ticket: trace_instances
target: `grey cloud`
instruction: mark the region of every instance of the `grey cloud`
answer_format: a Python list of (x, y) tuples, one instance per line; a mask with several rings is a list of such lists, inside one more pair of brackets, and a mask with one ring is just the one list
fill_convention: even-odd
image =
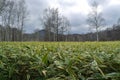
[(118, 19), (119, 17), (120, 19), (120, 8), (119, 10), (120, 5), (112, 5), (114, 6), (109, 6), (103, 9), (103, 14), (106, 20), (107, 24), (112, 25), (116, 23)]
[(69, 7), (74, 6), (73, 2), (74, 4), (74, 0), (69, 1), (69, 2), (65, 0), (58, 0), (58, 3), (63, 7)]
[(70, 19), (72, 29), (71, 27), (71, 33), (85, 33), (89, 31), (89, 29), (86, 23), (87, 15), (80, 13), (73, 13), (69, 14), (72, 16), (69, 17)]
[(86, 23), (86, 15), (84, 15), (80, 13), (75, 13), (77, 14), (71, 14), (70, 21), (71, 22), (71, 26), (77, 27), (75, 26), (85, 25)]
[(100, 5), (104, 5), (108, 4), (110, 0), (87, 0), (89, 5), (91, 5), (94, 1), (98, 3)]
[(82, 34), (89, 32), (89, 29), (87, 25), (79, 25), (81, 26), (76, 26), (75, 28), (74, 26), (70, 29), (72, 29), (71, 32), (71, 33), (75, 34), (79, 34), (77, 33)]
[[(89, 29), (88, 28), (86, 23), (87, 15), (78, 12), (77, 14), (75, 11), (75, 13), (71, 11), (72, 12), (67, 12), (67, 9), (69, 9), (73, 6), (75, 5), (74, 2), (71, 2), (74, 1), (75, 0), (72, 0), (68, 2), (65, 0), (58, 0), (58, 4), (59, 4), (61, 9), (64, 11), (62, 15), (67, 16), (71, 23), (72, 28), (71, 29), (71, 33), (84, 33), (88, 32)], [(49, 7), (49, 1), (51, 0), (26, 0), (26, 1), (28, 8), (29, 14), (28, 18), (29, 18), (27, 22), (25, 30), (28, 32), (32, 32), (35, 28), (40, 28), (41, 30), (42, 26), (40, 24), (40, 16), (44, 15), (43, 14), (43, 11), (44, 9)], [(120, 5), (107, 6), (109, 5), (107, 4), (111, 1), (109, 0), (97, 0), (95, 1), (99, 1), (100, 5), (103, 6), (103, 16), (106, 20), (106, 23), (111, 25), (115, 23), (116, 23), (117, 20), (120, 16), (120, 11), (119, 9)], [(89, 2), (87, 3), (91, 3), (90, 1), (92, 0), (86, 0)]]

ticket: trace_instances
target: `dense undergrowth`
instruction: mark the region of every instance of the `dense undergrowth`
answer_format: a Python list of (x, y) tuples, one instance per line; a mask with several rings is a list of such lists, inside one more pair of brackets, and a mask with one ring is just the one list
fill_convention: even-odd
[(55, 43), (51, 42), (1, 42), (0, 45), (0, 80), (120, 80), (120, 42), (53, 42)]

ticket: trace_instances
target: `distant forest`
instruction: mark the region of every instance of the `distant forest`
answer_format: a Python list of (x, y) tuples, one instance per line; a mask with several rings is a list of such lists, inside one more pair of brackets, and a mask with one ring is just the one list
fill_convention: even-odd
[[(94, 32), (90, 32), (92, 33), (80, 34), (71, 34), (63, 35), (59, 34), (58, 36), (59, 36), (57, 41), (96, 41), (96, 33)], [(107, 28), (106, 30), (103, 30), (99, 32), (99, 40), (102, 41), (115, 41), (120, 40), (120, 25), (115, 25), (111, 28)], [(33, 33), (29, 34), (25, 33), (21, 34), (23, 35), (23, 37), (22, 41), (48, 41), (48, 35), (47, 37), (46, 34), (47, 32), (44, 30), (40, 30), (38, 31), (37, 31)], [(10, 28), (11, 34), (11, 40), (9, 41), (21, 41), (21, 38), (19, 36), (21, 32), (21, 31), (16, 28)], [(0, 36), (0, 41), (6, 41), (8, 40), (5, 40), (5, 36), (2, 36), (5, 34), (5, 30), (1, 25), (0, 27), (0, 33), (1, 31)], [(54, 33), (51, 32), (51, 39), (49, 41), (54, 41), (53, 37)]]
[(39, 29), (34, 31), (34, 33), (24, 33), (24, 30), (25, 24), (27, 20), (28, 12), (26, 6), (25, 0), (0, 0), (0, 41), (113, 41), (120, 40), (120, 20), (119, 18), (117, 24), (114, 25), (110, 28), (105, 29), (107, 30), (99, 30), (102, 29), (100, 28), (105, 26), (105, 20), (101, 14), (99, 13), (98, 12), (98, 3), (94, 2), (93, 3), (91, 6), (93, 10), (88, 14), (88, 19), (86, 20), (89, 26), (93, 29), (95, 29), (95, 32), (91, 32), (84, 34), (70, 34), (71, 26), (70, 22), (67, 17), (66, 17), (59, 13), (59, 9), (57, 8), (48, 8), (44, 10), (44, 14), (43, 15), (40, 19), (41, 25), (43, 28), (43, 30), (39, 30)]

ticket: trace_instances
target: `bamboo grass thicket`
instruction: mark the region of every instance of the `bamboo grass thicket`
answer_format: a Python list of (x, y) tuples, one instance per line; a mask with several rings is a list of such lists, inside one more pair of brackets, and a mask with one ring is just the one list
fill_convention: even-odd
[(120, 78), (120, 43), (119, 41), (117, 42), (21, 42), (23, 43), (17, 42), (4, 42), (0, 43), (0, 80), (119, 80)]

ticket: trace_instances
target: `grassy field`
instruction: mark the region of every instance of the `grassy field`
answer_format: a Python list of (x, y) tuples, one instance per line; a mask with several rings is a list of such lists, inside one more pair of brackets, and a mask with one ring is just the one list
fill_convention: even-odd
[(120, 80), (120, 42), (118, 41), (114, 42), (1, 42), (0, 45), (0, 80)]

